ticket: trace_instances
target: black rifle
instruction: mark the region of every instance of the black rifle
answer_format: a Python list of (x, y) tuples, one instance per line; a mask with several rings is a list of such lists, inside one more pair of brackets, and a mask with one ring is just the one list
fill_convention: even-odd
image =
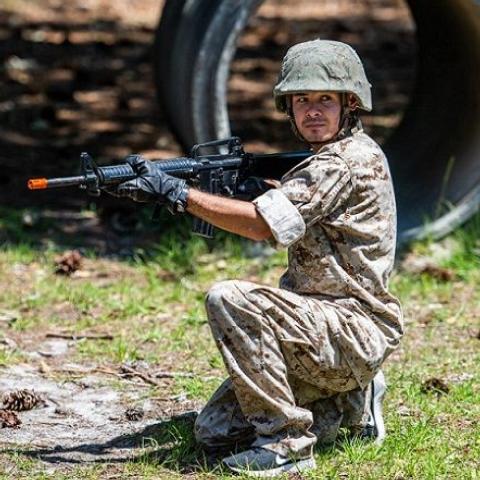
[[(258, 154), (246, 153), (238, 136), (232, 138), (195, 145), (192, 150), (191, 157), (182, 157), (155, 162), (156, 167), (170, 175), (188, 180), (189, 184), (203, 191), (230, 197), (238, 197), (244, 193), (240, 187), (247, 178), (252, 177), (279, 179), (288, 171), (312, 153), (307, 151), (267, 154)], [(31, 190), (72, 186), (77, 186), (86, 190), (89, 195), (99, 196), (102, 188), (107, 188), (138, 177), (128, 163), (116, 165), (98, 167), (88, 153), (81, 153), (81, 175), (72, 177), (65, 177), (48, 179), (44, 178), (30, 179), (27, 186)], [(202, 220), (194, 218), (193, 232), (201, 236), (212, 237), (213, 231), (213, 226)], [(226, 150), (226, 153), (219, 153), (200, 155), (203, 149)]]

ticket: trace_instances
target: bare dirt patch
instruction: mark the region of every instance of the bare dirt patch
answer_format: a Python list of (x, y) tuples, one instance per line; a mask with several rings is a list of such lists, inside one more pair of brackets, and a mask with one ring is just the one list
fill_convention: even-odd
[[(149, 451), (149, 442), (168, 427), (168, 419), (199, 407), (198, 402), (187, 401), (183, 398), (164, 402), (148, 399), (149, 385), (141, 382), (124, 382), (120, 388), (113, 388), (109, 377), (97, 373), (87, 374), (85, 366), (67, 364), (73, 379), (60, 381), (42, 376), (36, 367), (24, 364), (4, 369), (0, 372), (0, 391), (5, 392), (19, 388), (32, 389), (46, 399), (46, 406), (19, 413), (22, 423), (18, 428), (0, 428), (0, 442), (3, 447), (3, 452), (15, 452), (41, 459), (46, 462), (66, 464), (96, 462), (125, 461), (130, 460)], [(142, 409), (143, 415), (137, 420), (129, 420), (127, 414), (130, 408)]]

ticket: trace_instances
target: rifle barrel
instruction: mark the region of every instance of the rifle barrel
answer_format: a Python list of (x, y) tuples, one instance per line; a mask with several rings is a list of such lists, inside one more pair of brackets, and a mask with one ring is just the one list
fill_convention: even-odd
[(27, 184), (29, 189), (32, 190), (52, 188), (72, 186), (81, 185), (85, 182), (85, 176), (72, 176), (74, 177), (52, 178), (49, 179), (45, 178), (39, 178), (29, 179)]

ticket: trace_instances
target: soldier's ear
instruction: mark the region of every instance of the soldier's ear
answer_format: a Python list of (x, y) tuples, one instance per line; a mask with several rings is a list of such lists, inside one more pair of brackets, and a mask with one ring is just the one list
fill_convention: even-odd
[(349, 93), (347, 98), (348, 102), (348, 107), (353, 111), (357, 110), (359, 106), (359, 102), (357, 98), (354, 94), (350, 93)]

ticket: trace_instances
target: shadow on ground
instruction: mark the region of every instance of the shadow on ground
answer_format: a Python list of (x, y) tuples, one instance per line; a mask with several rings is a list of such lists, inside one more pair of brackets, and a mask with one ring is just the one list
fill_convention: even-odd
[(118, 436), (104, 443), (81, 443), (77, 445), (66, 447), (59, 445), (49, 448), (26, 448), (4, 449), (2, 453), (14, 453), (22, 456), (39, 459), (45, 462), (59, 465), (113, 463), (138, 462), (148, 464), (161, 465), (177, 472), (188, 473), (201, 468), (214, 468), (218, 459), (211, 455), (207, 456), (195, 443), (193, 429), (196, 413), (189, 412), (158, 423), (151, 424), (139, 432)]

